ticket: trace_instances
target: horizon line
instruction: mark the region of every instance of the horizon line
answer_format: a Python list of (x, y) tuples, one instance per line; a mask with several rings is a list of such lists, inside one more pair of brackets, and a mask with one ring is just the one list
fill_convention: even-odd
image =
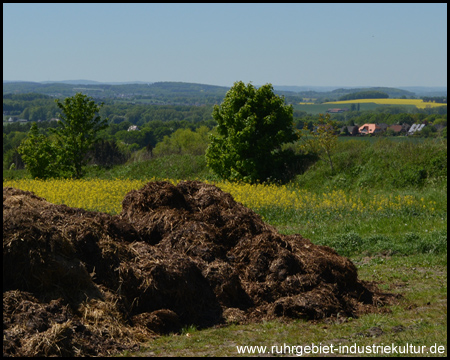
[[(194, 84), (214, 86), (223, 87), (230, 87), (227, 85), (219, 85), (195, 82), (177, 81), (144, 81), (140, 80), (128, 81), (102, 81), (82, 79), (75, 80), (45, 80), (41, 81), (21, 80), (3, 80), (3, 83), (27, 82), (38, 83), (67, 83), (84, 81), (97, 83), (97, 85), (102, 84), (129, 84), (144, 83), (151, 84), (161, 82)], [(393, 86), (371, 85), (309, 85), (311, 84), (303, 85), (274, 85), (273, 83), (269, 83), (273, 86), (294, 87), (314, 87), (343, 88), (371, 88), (375, 87), (398, 88), (418, 87), (429, 88), (447, 88), (447, 85), (401, 85)], [(86, 86), (91, 84), (85, 83)]]

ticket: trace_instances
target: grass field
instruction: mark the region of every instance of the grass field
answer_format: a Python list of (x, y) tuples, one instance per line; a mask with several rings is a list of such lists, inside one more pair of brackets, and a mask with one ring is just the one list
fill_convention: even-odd
[[(447, 356), (447, 142), (425, 141), (415, 144), (411, 142), (393, 142), (385, 139), (373, 143), (365, 141), (343, 141), (333, 156), (336, 173), (331, 175), (328, 163), (319, 161), (286, 185), (261, 184), (251, 185), (215, 181), (216, 185), (261, 215), (263, 219), (285, 234), (299, 233), (315, 243), (331, 246), (342, 255), (349, 257), (356, 266), (361, 280), (376, 281), (383, 291), (401, 295), (396, 303), (375, 314), (369, 314), (356, 318), (336, 318), (315, 322), (281, 320), (245, 325), (230, 324), (201, 330), (189, 325), (179, 334), (158, 337), (143, 344), (141, 351), (121, 354), (125, 356), (247, 356), (261, 354), (265, 347), (265, 356), (271, 351), (280, 356), (282, 351), (299, 354), (300, 346), (316, 345), (335, 346), (335, 355), (374, 356)], [(211, 182), (201, 158), (180, 156), (155, 159), (145, 162), (125, 165), (112, 170), (92, 170), (84, 180), (59, 180), (3, 179), (3, 186), (12, 186), (32, 191), (52, 202), (115, 214), (119, 212), (121, 199), (130, 189), (138, 189), (149, 180), (164, 179), (200, 179)], [(351, 353), (356, 346), (372, 352)], [(392, 353), (381, 353), (382, 346), (388, 346)], [(239, 348), (237, 346), (258, 346), (263, 348)], [(398, 353), (406, 346), (409, 354)]]

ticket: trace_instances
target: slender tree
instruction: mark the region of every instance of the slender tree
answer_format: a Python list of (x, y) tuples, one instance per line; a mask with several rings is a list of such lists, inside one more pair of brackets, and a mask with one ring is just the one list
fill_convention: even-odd
[(103, 119), (97, 114), (104, 104), (97, 105), (93, 99), (81, 93), (77, 93), (72, 97), (68, 97), (62, 102), (59, 100), (55, 100), (62, 112), (59, 116), (60, 119), (58, 128), (54, 129), (50, 129), (55, 135), (56, 143), (59, 150), (58, 163), (60, 167), (60, 171), (66, 176), (78, 178), (82, 177), (83, 173), (83, 167), (87, 164), (88, 160), (86, 156), (88, 151), (92, 149), (93, 144), (99, 140), (98, 136), (98, 132), (104, 129), (108, 126), (108, 118)]
[(306, 127), (302, 130), (309, 135), (302, 137), (303, 141), (302, 147), (306, 153), (311, 152), (315, 153), (324, 159), (327, 159), (330, 165), (332, 174), (334, 173), (334, 169), (331, 155), (337, 146), (338, 138), (337, 132), (338, 128), (336, 123), (330, 119), (330, 114), (322, 115), (324, 114), (319, 114), (319, 119), (312, 130)]

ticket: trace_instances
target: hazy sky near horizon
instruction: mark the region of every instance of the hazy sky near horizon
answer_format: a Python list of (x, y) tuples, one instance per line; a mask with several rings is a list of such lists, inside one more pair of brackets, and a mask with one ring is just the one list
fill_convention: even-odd
[(447, 86), (447, 3), (406, 4), (376, 3), (346, 4), (330, 3), (294, 4), (258, 4), (253, 3), (177, 4), (117, 4), (39, 4), (3, 3), (3, 80), (28, 81), (53, 81), (85, 79), (106, 82), (147, 81), (176, 81), (228, 86), (239, 80), (256, 85), (339, 86)]

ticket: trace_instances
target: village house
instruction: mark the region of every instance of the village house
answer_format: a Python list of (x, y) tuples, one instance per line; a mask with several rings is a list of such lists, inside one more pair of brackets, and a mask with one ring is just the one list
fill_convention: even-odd
[(341, 133), (345, 133), (347, 132), (349, 136), (354, 136), (359, 134), (358, 126), (356, 125), (352, 126), (345, 126), (341, 128)]
[[(379, 134), (384, 132), (388, 129), (392, 130), (396, 134), (410, 135), (417, 131), (421, 130), (427, 125), (423, 124), (418, 124), (410, 125), (406, 123), (402, 124), (390, 125), (382, 123), (378, 124), (373, 123), (369, 124), (365, 124), (361, 126), (356, 125), (352, 126), (344, 126), (340, 128), (341, 135), (346, 136), (368, 135), (373, 134)], [(439, 127), (440, 132), (444, 127), (445, 129), (445, 124)]]
[(408, 131), (410, 127), (410, 125), (408, 124), (398, 125), (392, 125), (387, 128), (390, 129), (396, 133), (399, 134), (406, 134)]
[(365, 124), (358, 128), (360, 134), (363, 135), (375, 134), (381, 132), (381, 128), (376, 124)]
[(389, 126), (388, 124), (382, 123), (377, 123), (379, 124), (375, 124), (381, 129), (379, 130), (383, 132), (386, 131)]

